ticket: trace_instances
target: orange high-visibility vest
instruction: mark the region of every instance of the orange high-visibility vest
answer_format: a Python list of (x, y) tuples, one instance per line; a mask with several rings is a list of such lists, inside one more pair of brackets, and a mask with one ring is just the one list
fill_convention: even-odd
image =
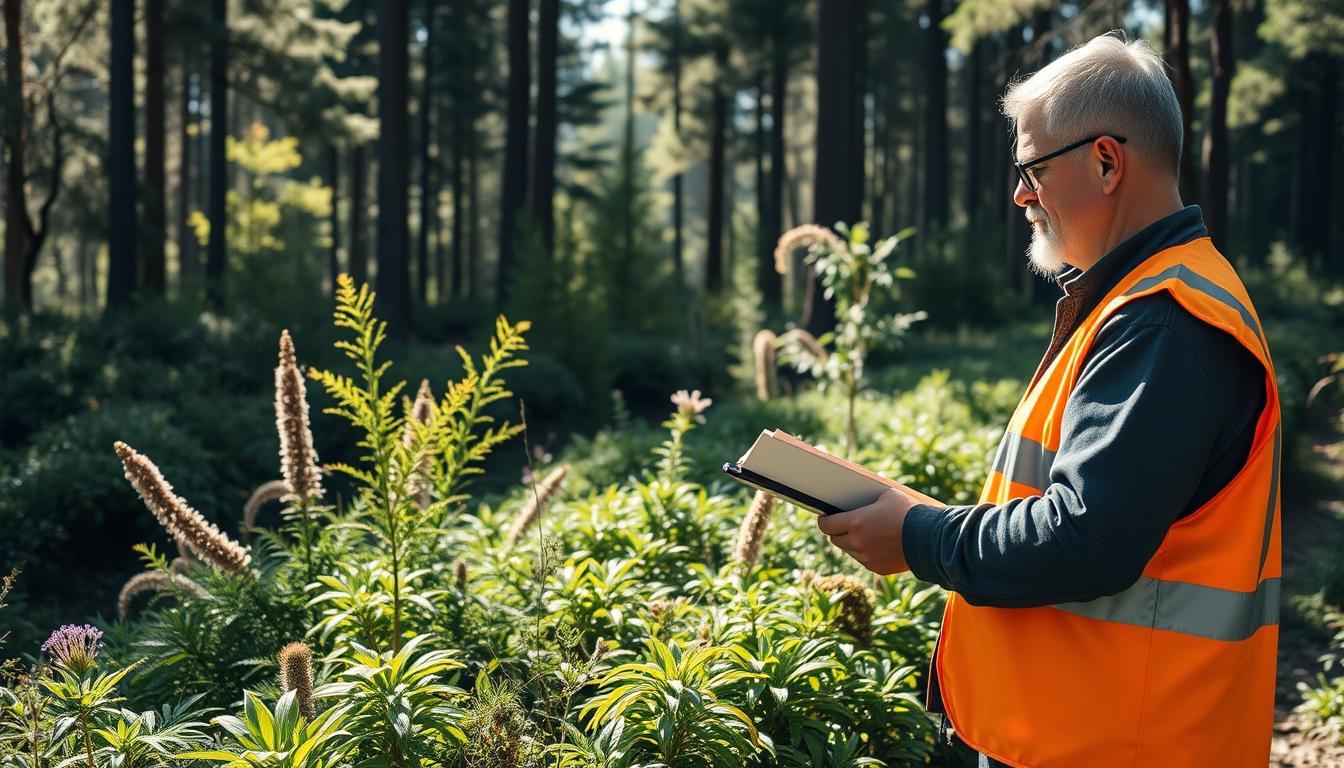
[[(1130, 273), (1103, 298), (1048, 367), (1038, 371), (1012, 417), (979, 501), (996, 504), (1044, 494), (1060, 439), (1064, 411), (1093, 341), (1108, 318), (1128, 301), (1164, 290), (1197, 318), (1236, 337), (1264, 366), (1267, 397), (1245, 465), (1228, 485), (1197, 510), (1173, 523), (1136, 583), (1117, 594), (1093, 600), (1031, 608), (976, 607), (955, 593), (949, 594), (935, 666), (946, 714), (957, 734), (973, 748), (1008, 764), (1025, 768), (1106, 768), (1112, 766), (1266, 766), (1272, 729), (1281, 566), (1281, 535), (1278, 480), (1282, 439), (1277, 388), (1266, 340), (1248, 294), (1232, 267), (1205, 237), (1158, 252)], [(1134, 483), (1162, 483), (1161, 476), (1133, 478)]]

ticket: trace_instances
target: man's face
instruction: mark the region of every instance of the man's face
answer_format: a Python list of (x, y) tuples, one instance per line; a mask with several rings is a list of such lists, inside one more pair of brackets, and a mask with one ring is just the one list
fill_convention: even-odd
[[(1031, 167), (1028, 172), (1035, 176), (1036, 190), (1028, 190), (1019, 178), (1013, 201), (1023, 208), (1032, 229), (1029, 257), (1032, 268), (1046, 278), (1055, 275), (1067, 264), (1090, 264), (1085, 252), (1091, 229), (1089, 225), (1096, 201), (1091, 197), (1094, 193), (1087, 183), (1086, 163), (1090, 148), (1084, 147)], [(1045, 130), (1043, 123), (1037, 116), (1025, 116), (1018, 121), (1016, 159), (1020, 162), (1028, 162), (1051, 152), (1079, 138), (1050, 136)]]

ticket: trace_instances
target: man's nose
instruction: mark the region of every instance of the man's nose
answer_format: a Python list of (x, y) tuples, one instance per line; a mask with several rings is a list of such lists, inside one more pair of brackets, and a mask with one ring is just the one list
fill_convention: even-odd
[(1036, 191), (1029, 190), (1024, 183), (1021, 178), (1018, 178), (1013, 197), (1013, 201), (1019, 206), (1024, 208), (1037, 202), (1038, 197)]

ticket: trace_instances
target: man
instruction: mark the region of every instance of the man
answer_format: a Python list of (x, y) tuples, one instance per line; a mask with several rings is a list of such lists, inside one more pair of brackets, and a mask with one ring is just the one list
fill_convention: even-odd
[(1176, 187), (1182, 136), (1180, 108), (1159, 59), (1145, 43), (1108, 35), (1094, 39), (1008, 89), (1002, 108), (1015, 128), (1019, 181), (1013, 197), (1033, 226), (1030, 261), (1036, 271), (1056, 277), (1061, 287), (1053, 338), (1006, 431), (978, 505), (943, 508), (919, 504), (893, 490), (866, 507), (818, 519), (820, 529), (868, 569), (886, 574), (908, 570), (951, 591), (930, 674), (927, 706), (990, 766), (1265, 766), (1271, 737), (1280, 560), (1278, 481), (1281, 440), (1278, 397), (1269, 352), (1253, 306), (1233, 268), (1212, 246), (1197, 206), (1183, 207)]

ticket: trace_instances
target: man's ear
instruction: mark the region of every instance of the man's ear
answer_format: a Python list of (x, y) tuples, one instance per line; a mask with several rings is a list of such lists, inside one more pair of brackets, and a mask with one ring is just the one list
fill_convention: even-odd
[(1102, 193), (1108, 195), (1114, 192), (1124, 174), (1125, 164), (1125, 158), (1120, 143), (1110, 136), (1103, 136), (1092, 144), (1093, 165), (1102, 184)]

